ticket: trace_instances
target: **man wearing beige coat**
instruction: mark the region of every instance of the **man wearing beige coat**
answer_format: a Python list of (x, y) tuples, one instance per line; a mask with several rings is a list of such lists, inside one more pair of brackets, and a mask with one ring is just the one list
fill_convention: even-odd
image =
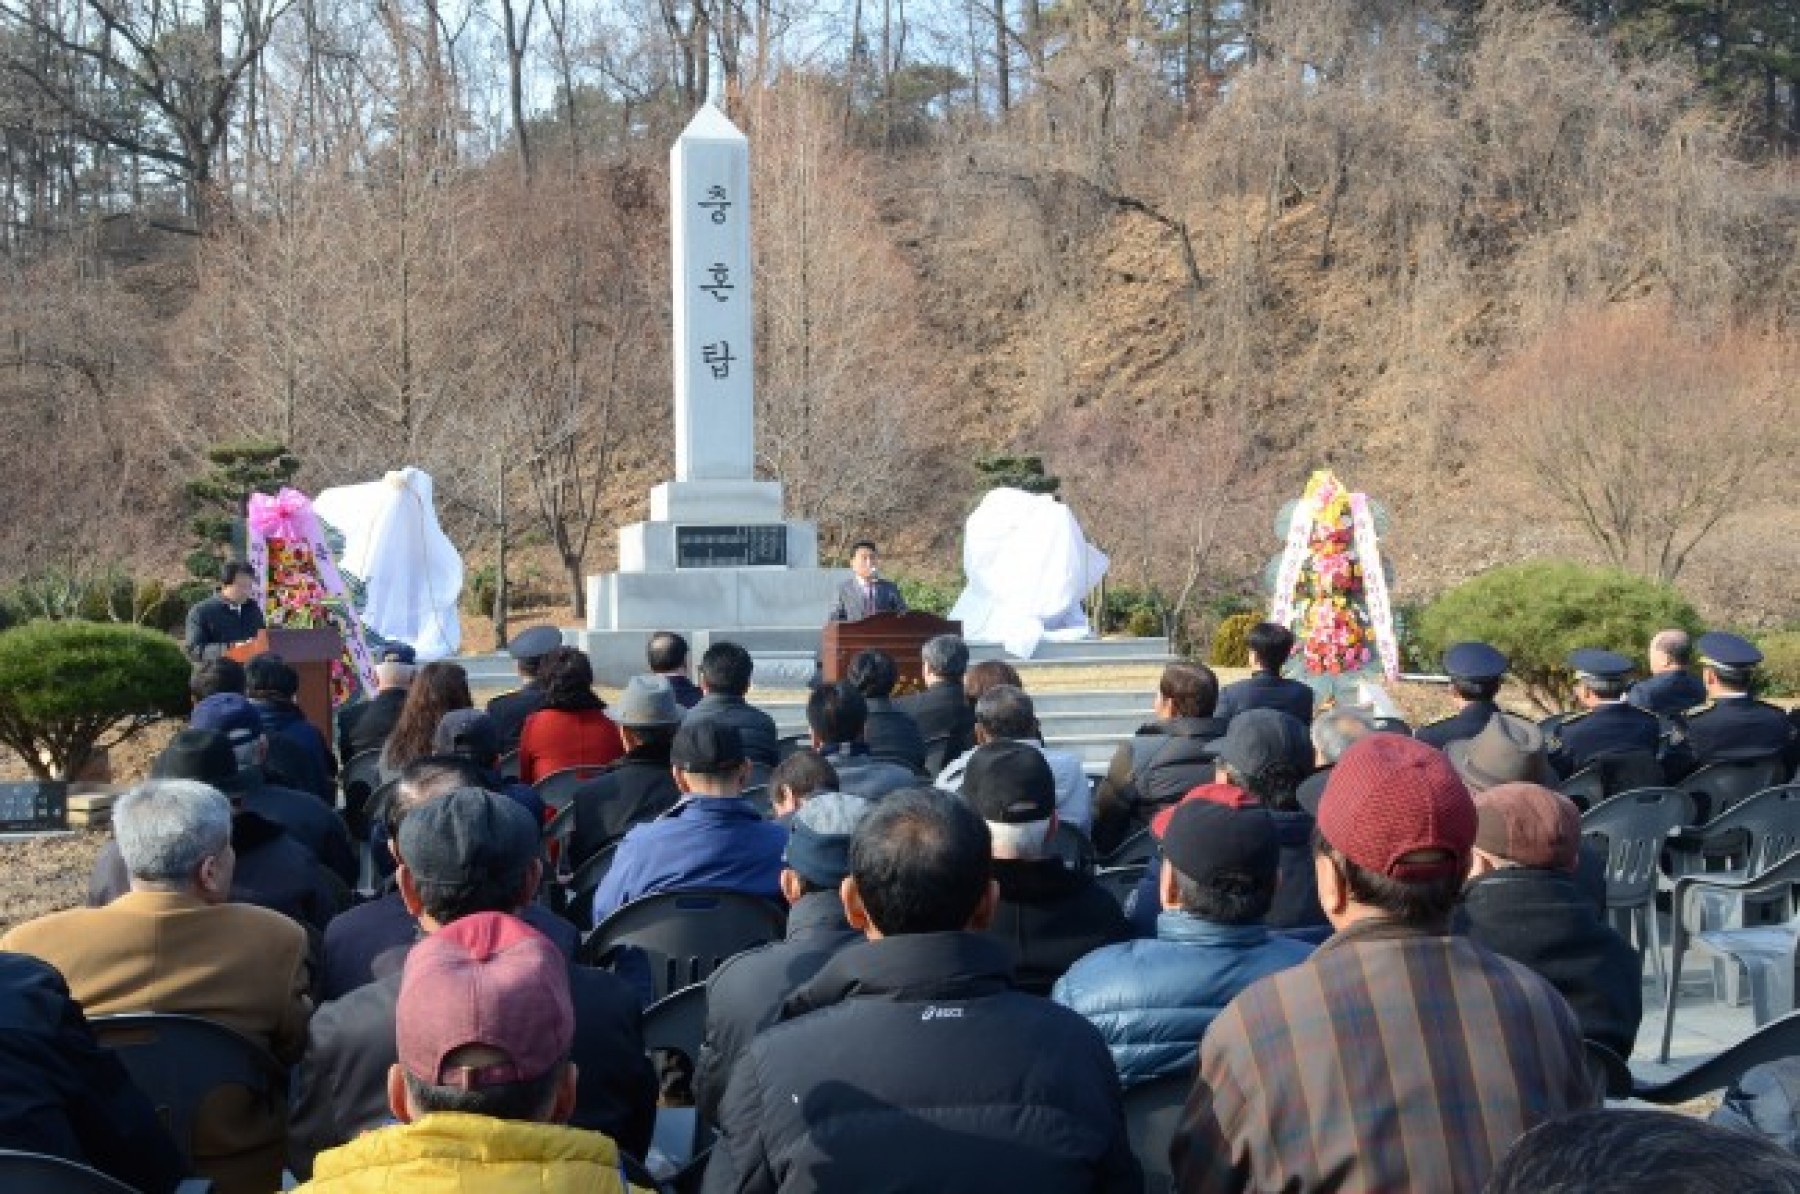
[[(144, 784), (120, 799), (114, 810), (115, 832), (132, 889), (108, 906), (62, 911), (16, 927), (0, 940), (0, 948), (34, 955), (56, 967), (89, 1017), (143, 1011), (199, 1015), (229, 1027), (269, 1048), (286, 1065), (301, 1056), (310, 1009), (306, 932), (285, 916), (256, 906), (226, 903), (235, 862), (230, 843), (231, 811), (223, 793), (193, 781), (163, 781)], [(206, 1104), (196, 1130), (194, 1165), (223, 1194), (279, 1189), (286, 1118), (278, 1107), (273, 1115), (243, 1091), (227, 1090)]]

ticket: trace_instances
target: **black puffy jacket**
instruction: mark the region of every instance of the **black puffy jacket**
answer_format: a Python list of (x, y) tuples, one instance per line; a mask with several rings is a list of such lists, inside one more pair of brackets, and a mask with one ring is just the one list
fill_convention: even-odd
[(1128, 1144), (1117, 1071), (1098, 1031), (1077, 1013), (1012, 988), (1004, 945), (976, 932), (901, 935), (855, 944), (841, 951), (784, 1005), (785, 1021), (759, 1035), (732, 1071), (705, 1185), (706, 1192), (841, 1191), (862, 1194), (928, 1190), (938, 1194), (1065, 1194), (1142, 1190), (1142, 1174)]

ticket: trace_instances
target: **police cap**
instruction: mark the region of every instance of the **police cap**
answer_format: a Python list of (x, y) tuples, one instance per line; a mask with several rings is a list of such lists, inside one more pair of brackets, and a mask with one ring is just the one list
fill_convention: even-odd
[(506, 650), (516, 659), (525, 660), (540, 658), (563, 644), (561, 632), (553, 626), (537, 626), (529, 629), (512, 638)]
[(1452, 677), (1476, 682), (1496, 680), (1504, 675), (1509, 665), (1507, 657), (1491, 645), (1480, 642), (1462, 642), (1451, 645), (1445, 652), (1444, 669)]
[(1624, 679), (1635, 669), (1631, 659), (1616, 652), (1599, 649), (1584, 648), (1572, 651), (1566, 660), (1579, 677), (1603, 681), (1616, 681)]

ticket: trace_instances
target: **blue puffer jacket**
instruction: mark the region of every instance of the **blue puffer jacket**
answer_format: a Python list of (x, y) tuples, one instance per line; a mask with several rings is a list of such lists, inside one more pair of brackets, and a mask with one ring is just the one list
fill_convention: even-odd
[(1157, 919), (1157, 938), (1103, 947), (1082, 958), (1054, 985), (1053, 999), (1092, 1020), (1106, 1041), (1126, 1088), (1166, 1074), (1191, 1073), (1202, 1035), (1228, 1002), (1254, 981), (1307, 959), (1314, 947), (1270, 932), (1262, 925), (1226, 926), (1179, 912), (1163, 911)]

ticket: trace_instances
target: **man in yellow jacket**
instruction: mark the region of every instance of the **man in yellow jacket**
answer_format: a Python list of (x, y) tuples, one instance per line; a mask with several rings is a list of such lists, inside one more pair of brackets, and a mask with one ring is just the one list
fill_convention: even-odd
[(398, 1122), (318, 1155), (313, 1180), (298, 1189), (316, 1194), (475, 1192), (554, 1194), (577, 1191), (622, 1194), (632, 1191), (621, 1152), (607, 1135), (564, 1126), (575, 1105), (577, 1075), (570, 1054), (575, 1028), (565, 960), (550, 941), (513, 916), (481, 912), (458, 920), (423, 939), (407, 956), (397, 1010), (398, 1063), (389, 1071), (389, 1103)]

